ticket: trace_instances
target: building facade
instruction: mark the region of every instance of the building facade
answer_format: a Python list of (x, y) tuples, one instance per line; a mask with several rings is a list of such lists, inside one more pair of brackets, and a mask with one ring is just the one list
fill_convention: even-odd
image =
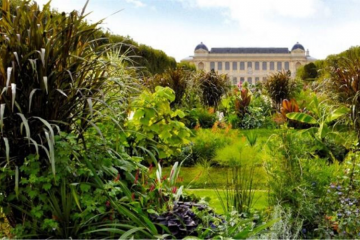
[(207, 71), (214, 70), (221, 74), (227, 74), (234, 85), (246, 81), (251, 84), (254, 84), (258, 82), (265, 81), (268, 75), (274, 72), (285, 70), (290, 70), (292, 75), (295, 76), (297, 68), (315, 60), (314, 58), (310, 57), (309, 50), (306, 51), (302, 44), (296, 43), (290, 52), (288, 48), (213, 48), (209, 51), (206, 45), (201, 43), (195, 47), (194, 55), (184, 60), (194, 63), (197, 69)]

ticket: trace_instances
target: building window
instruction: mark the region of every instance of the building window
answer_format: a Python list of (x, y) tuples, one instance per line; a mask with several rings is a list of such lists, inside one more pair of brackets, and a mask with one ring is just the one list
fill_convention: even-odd
[(277, 70), (282, 70), (282, 62), (277, 62)]
[(270, 70), (275, 70), (275, 63), (274, 62), (270, 62)]
[(215, 62), (210, 62), (210, 68), (211, 70), (215, 70)]
[(230, 70), (230, 63), (229, 62), (225, 62), (225, 70)]
[(245, 63), (244, 62), (240, 62), (240, 70), (245, 70)]
[(218, 62), (218, 70), (222, 70), (222, 62)]
[(247, 65), (248, 68), (252, 68), (252, 62), (248, 62)]
[(245, 79), (244, 77), (240, 77), (240, 82), (243, 83), (244, 83)]
[(237, 66), (238, 66), (237, 62), (233, 62), (233, 65), (232, 70), (237, 70)]
[(260, 66), (259, 62), (255, 62), (255, 70), (260, 70)]
[(289, 62), (285, 62), (285, 67), (284, 68), (285, 70), (289, 70)]
[(262, 70), (267, 70), (267, 62), (263, 62), (262, 65)]
[(265, 77), (263, 77), (262, 81), (263, 79), (263, 82), (266, 82), (267, 78)]
[(198, 69), (201, 70), (205, 69), (204, 68), (204, 63), (200, 62), (198, 65)]
[(237, 77), (233, 77), (233, 84), (236, 85), (237, 83)]
[(247, 80), (249, 84), (252, 84), (252, 78), (250, 77), (249, 76)]
[(255, 83), (258, 83), (259, 81), (259, 77), (255, 77)]

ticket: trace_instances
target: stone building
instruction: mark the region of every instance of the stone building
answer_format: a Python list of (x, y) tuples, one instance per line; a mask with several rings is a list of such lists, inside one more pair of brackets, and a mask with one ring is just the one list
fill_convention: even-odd
[(296, 43), (292, 48), (290, 52), (288, 48), (213, 48), (209, 51), (206, 45), (201, 43), (194, 49), (194, 54), (195, 55), (183, 60), (194, 63), (197, 69), (207, 71), (214, 70), (222, 74), (228, 74), (233, 84), (246, 81), (251, 84), (254, 84), (260, 81), (265, 81), (267, 76), (273, 72), (285, 70), (290, 70), (293, 76), (295, 76), (297, 68), (315, 60), (314, 58), (310, 57), (309, 50), (305, 51), (305, 48), (300, 43)]

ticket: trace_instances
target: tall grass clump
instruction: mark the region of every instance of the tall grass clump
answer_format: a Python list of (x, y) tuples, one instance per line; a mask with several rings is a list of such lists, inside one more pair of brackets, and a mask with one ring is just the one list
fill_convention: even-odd
[[(38, 5), (27, 0), (21, 2), (14, 12), (10, 12), (10, 0), (2, 0), (0, 28), (2, 34), (0, 40), (0, 130), (1, 134), (0, 147), (0, 205), (12, 229), (13, 236), (20, 238), (83, 238), (124, 237), (150, 238), (157, 232), (155, 227), (139, 209), (129, 204), (139, 189), (130, 191), (129, 186), (138, 180), (132, 175), (142, 167), (120, 148), (118, 152), (111, 148), (106, 140), (106, 134), (97, 124), (105, 119), (111, 120), (119, 133), (127, 115), (126, 111), (131, 95), (139, 88), (127, 83), (134, 80), (125, 69), (121, 69), (119, 61), (128, 61), (121, 57), (114, 57), (119, 46), (103, 44), (103, 39), (99, 39), (99, 25), (102, 21), (91, 24), (86, 22), (85, 6), (81, 12), (75, 11), (68, 14), (51, 11), (49, 2), (41, 10)], [(118, 202), (116, 198), (123, 198), (122, 203)]]
[(297, 90), (298, 84), (292, 78), (291, 80), (291, 75), (290, 71), (283, 71), (281, 72), (277, 72), (270, 75), (264, 86), (266, 91), (273, 101), (277, 109), (280, 110), (280, 106), (282, 101), (285, 99), (290, 99), (295, 91)]
[[(302, 230), (307, 232), (306, 238), (314, 237), (315, 231), (323, 221), (323, 217), (325, 213), (322, 207), (323, 203), (322, 197), (327, 195), (326, 188), (338, 173), (339, 167), (338, 163), (329, 164), (327, 159), (318, 158), (314, 153), (316, 148), (316, 141), (312, 141), (310, 136), (289, 130), (284, 131), (269, 138), (268, 142), (270, 159), (265, 163), (265, 167), (268, 174), (270, 192), (269, 203), (274, 206), (279, 204), (290, 213), (296, 213), (296, 220), (303, 223)], [(290, 231), (293, 235), (298, 234), (298, 227), (292, 224)]]
[(222, 96), (226, 94), (230, 89), (230, 84), (229, 79), (227, 75), (219, 75), (217, 72), (211, 71), (207, 73), (203, 72), (199, 73), (199, 75), (195, 77), (198, 83), (202, 93), (201, 97), (201, 101), (203, 105), (211, 107), (217, 108), (221, 100)]
[(227, 181), (225, 192), (226, 205), (227, 211), (234, 209), (239, 212), (249, 212), (254, 202), (254, 190), (258, 183), (255, 174), (261, 174), (261, 165), (260, 154), (257, 154), (259, 150), (256, 145), (256, 135), (248, 138), (248, 143), (244, 137), (241, 141), (236, 141), (216, 151), (216, 156), (214, 159), (217, 163), (227, 168), (228, 168)]

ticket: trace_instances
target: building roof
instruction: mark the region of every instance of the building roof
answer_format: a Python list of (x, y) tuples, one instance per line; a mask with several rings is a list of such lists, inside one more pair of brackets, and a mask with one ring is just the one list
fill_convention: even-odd
[(211, 49), (210, 53), (223, 54), (229, 53), (232, 54), (285, 54), (289, 53), (289, 49), (287, 48), (211, 48)]
[(305, 47), (304, 49), (303, 45), (301, 45), (298, 41), (293, 47), (291, 51), (295, 50), (296, 49), (301, 49), (305, 51)]
[(313, 57), (309, 56), (307, 56), (307, 60), (310, 61), (316, 61), (317, 59)]
[(204, 50), (208, 51), (208, 49), (205, 44), (204, 45), (202, 41), (201, 43), (196, 46), (195, 51), (200, 49), (204, 49)]

